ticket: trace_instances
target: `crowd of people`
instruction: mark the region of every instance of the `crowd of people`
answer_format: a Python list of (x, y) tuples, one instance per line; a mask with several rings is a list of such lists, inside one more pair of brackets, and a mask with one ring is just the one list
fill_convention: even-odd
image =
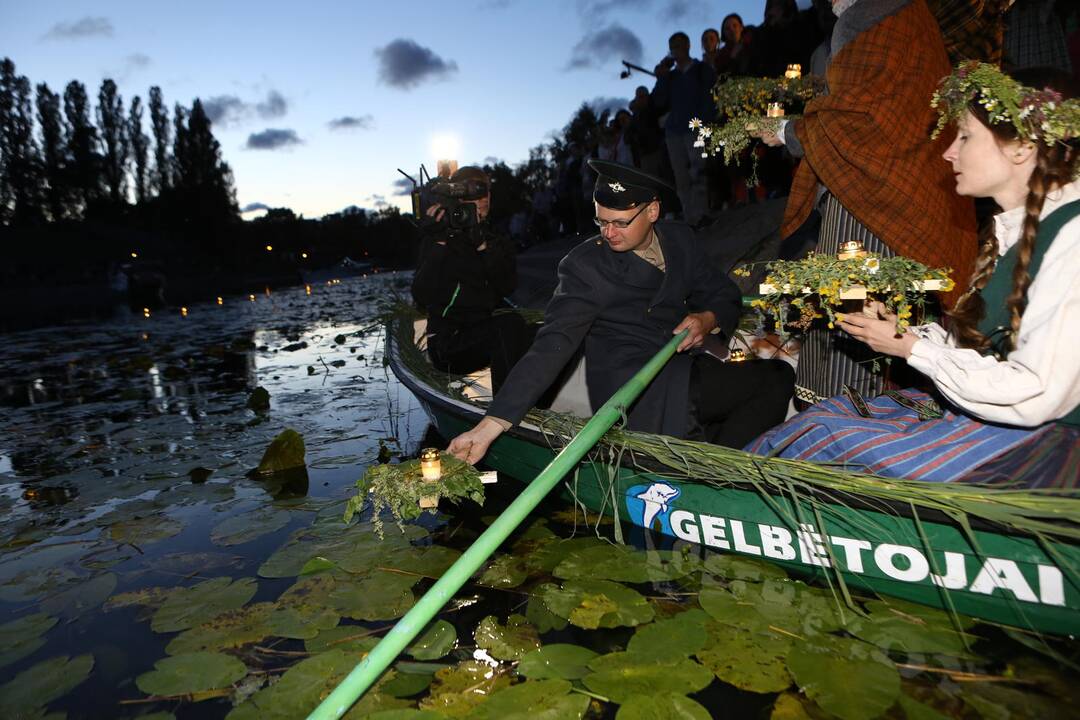
[[(603, 157), (574, 156), (591, 179), (590, 220), (600, 231), (562, 258), (559, 283), (538, 333), (515, 345), (521, 357), (486, 361), (500, 367), (495, 397), (481, 423), (451, 441), (449, 451), (471, 463), (480, 460), (497, 438), (522, 420), (580, 354), (584, 356), (589, 405), (596, 409), (672, 336), (685, 331), (678, 353), (628, 412), (628, 428), (689, 438), (766, 454), (859, 466), (876, 474), (941, 481), (1024, 482), (1033, 486), (1075, 485), (1080, 476), (1080, 345), (1072, 334), (1080, 322), (1080, 102), (1068, 55), (1056, 67), (1018, 68), (1006, 16), (976, 18), (1002, 30), (998, 43), (948, 33), (944, 0), (929, 5), (926, 0), (832, 0), (834, 18), (821, 58), (828, 92), (809, 102), (802, 117), (756, 133), (765, 144), (791, 156), (794, 170), (781, 236), (807, 235), (817, 253), (836, 254), (841, 243), (852, 242), (882, 258), (901, 256), (952, 270), (956, 288), (940, 294), (941, 314), (900, 332), (897, 317), (878, 302), (805, 335), (796, 371), (780, 360), (724, 361), (740, 308), (739, 290), (707, 260), (694, 227), (709, 211), (678, 124), (657, 124), (649, 149), (620, 139), (654, 102), (671, 114), (699, 112), (717, 62), (754, 64), (754, 44), (818, 52), (793, 34), (790, 2), (769, 0), (764, 27), (752, 30), (725, 21), (718, 45), (715, 31), (704, 32), (703, 61), (689, 58), (689, 36), (676, 32), (652, 90), (640, 88), (628, 117), (617, 117)], [(449, 297), (427, 302), (428, 317), (447, 318), (463, 286), (459, 282)], [(949, 57), (978, 46), (998, 61)], [(872, 372), (867, 358), (892, 357), (890, 373)], [(495, 277), (484, 280), (489, 305), (498, 303)], [(979, 232), (975, 198), (984, 198), (986, 221)], [(667, 156), (673, 183), (664, 178), (663, 157)]]

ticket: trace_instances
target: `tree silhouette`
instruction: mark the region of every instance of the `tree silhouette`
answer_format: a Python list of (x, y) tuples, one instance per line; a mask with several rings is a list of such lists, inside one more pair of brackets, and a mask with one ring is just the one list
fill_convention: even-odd
[(106, 78), (102, 83), (98, 96), (97, 117), (103, 149), (102, 163), (104, 179), (108, 191), (111, 210), (115, 212), (127, 203), (127, 173), (128, 151), (127, 122), (124, 115), (123, 102), (117, 91), (115, 81)]
[(16, 76), (14, 63), (6, 57), (0, 65), (0, 158), (0, 219), (11, 224), (20, 225), (31, 224), (42, 220), (41, 205), (41, 161), (38, 147), (33, 132), (33, 108), (30, 83), (26, 76)]
[(41, 139), (44, 187), (44, 206), (48, 219), (54, 222), (60, 221), (69, 216), (70, 190), (69, 192), (66, 163), (66, 152), (59, 94), (51, 91), (46, 83), (36, 85), (36, 98), (37, 116)]
[(238, 218), (231, 168), (222, 160), (220, 145), (212, 134), (210, 122), (199, 99), (193, 102), (190, 113), (177, 104), (174, 115), (174, 186), (173, 205), (177, 218), (202, 227), (225, 225)]
[(79, 81), (70, 81), (64, 91), (65, 140), (69, 165), (69, 181), (73, 197), (73, 216), (85, 218), (99, 202), (102, 196), (101, 159), (97, 150), (98, 142), (97, 131), (91, 123), (88, 97), (84, 86)]
[(144, 204), (149, 197), (148, 186), (148, 150), (150, 138), (142, 130), (142, 118), (143, 110), (140, 96), (134, 96), (130, 106), (127, 132), (129, 139), (130, 149), (132, 160), (136, 202), (140, 205)]
[(159, 194), (167, 190), (171, 185), (171, 163), (168, 150), (170, 142), (169, 123), (168, 113), (164, 105), (161, 91), (158, 86), (152, 86), (149, 91), (149, 105), (151, 125), (154, 139), (154, 170), (150, 184), (153, 191)]

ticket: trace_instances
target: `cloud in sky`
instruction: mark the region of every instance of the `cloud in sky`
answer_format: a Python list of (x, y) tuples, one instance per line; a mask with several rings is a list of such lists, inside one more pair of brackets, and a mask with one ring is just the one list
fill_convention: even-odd
[(205, 112), (213, 124), (223, 127), (241, 124), (255, 117), (267, 120), (276, 119), (284, 116), (288, 110), (288, 102), (282, 94), (275, 90), (270, 90), (264, 99), (256, 102), (248, 102), (235, 95), (222, 95), (211, 97), (202, 101)]
[(271, 208), (269, 206), (261, 202), (251, 202), (244, 206), (240, 211), (242, 214), (247, 213), (263, 210), (268, 210)]
[(76, 21), (70, 22), (58, 22), (44, 35), (44, 39), (59, 40), (68, 40), (92, 37), (111, 37), (115, 31), (109, 18), (99, 16), (86, 16)]
[(361, 116), (342, 116), (329, 121), (328, 126), (330, 130), (371, 130), (374, 126), (374, 118), (369, 113)]
[(147, 55), (143, 53), (133, 53), (125, 57), (125, 62), (128, 67), (132, 69), (140, 69), (148, 67), (152, 62), (151, 58)]
[(606, 19), (609, 15), (616, 14), (628, 10), (639, 10), (649, 5), (652, 0), (578, 0), (577, 4), (578, 12), (582, 19), (588, 22), (596, 22)]
[(279, 150), (304, 143), (293, 129), (268, 128), (260, 132), (250, 134), (245, 145), (246, 149), (261, 150)]
[(643, 54), (643, 45), (639, 38), (632, 32), (621, 25), (614, 23), (608, 26), (588, 33), (578, 41), (571, 53), (571, 57), (566, 67), (569, 70), (596, 68), (608, 65), (616, 66), (622, 59), (640, 65)]
[(394, 190), (393, 194), (396, 196), (408, 196), (413, 190), (413, 183), (408, 179), (404, 177), (398, 177), (391, 183)]
[(428, 48), (424, 47), (409, 39), (399, 38), (374, 51), (379, 63), (377, 72), (378, 78), (383, 83), (402, 90), (409, 90), (428, 80), (446, 79), (458, 71), (458, 65), (452, 60), (445, 60)]

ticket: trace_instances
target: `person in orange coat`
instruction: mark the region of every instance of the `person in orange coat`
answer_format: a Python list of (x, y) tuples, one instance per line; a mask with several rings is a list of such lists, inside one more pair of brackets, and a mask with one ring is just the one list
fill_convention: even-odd
[[(928, 103), (940, 79), (952, 71), (939, 28), (924, 0), (832, 0), (838, 19), (831, 38), (826, 76), (827, 94), (808, 102), (803, 118), (784, 123), (776, 135), (763, 130), (757, 133), (769, 146), (784, 144), (793, 155), (802, 159), (794, 180), (780, 234), (785, 238), (798, 230), (816, 209), (822, 214), (816, 253), (835, 255), (843, 241), (858, 240), (866, 250), (887, 257), (901, 254), (933, 267), (950, 267), (961, 286), (941, 299), (947, 308), (964, 289), (962, 279), (970, 276), (977, 249), (974, 207), (971, 200), (954, 194), (951, 170), (938, 160), (947, 145), (945, 139), (930, 140), (934, 114)], [(797, 371), (796, 396), (809, 404), (841, 393), (844, 384), (869, 397), (883, 390), (883, 376), (872, 371), (874, 355), (838, 331), (812, 330), (805, 335)]]

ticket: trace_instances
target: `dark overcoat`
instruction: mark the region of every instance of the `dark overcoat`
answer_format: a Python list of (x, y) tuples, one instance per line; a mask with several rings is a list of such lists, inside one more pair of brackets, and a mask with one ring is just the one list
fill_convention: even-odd
[[(517, 424), (562, 371), (584, 341), (586, 372), (591, 407), (598, 408), (671, 339), (674, 328), (691, 312), (712, 311), (722, 332), (727, 336), (734, 330), (740, 309), (740, 292), (731, 280), (709, 263), (691, 229), (682, 223), (659, 222), (655, 227), (667, 268), (662, 272), (632, 252), (614, 252), (598, 235), (573, 248), (559, 264), (559, 283), (545, 311), (545, 321), (528, 353), (517, 363), (486, 414)], [(688, 393), (691, 359), (686, 353), (675, 356), (642, 394), (628, 415), (630, 429), (684, 437), (688, 423)]]

